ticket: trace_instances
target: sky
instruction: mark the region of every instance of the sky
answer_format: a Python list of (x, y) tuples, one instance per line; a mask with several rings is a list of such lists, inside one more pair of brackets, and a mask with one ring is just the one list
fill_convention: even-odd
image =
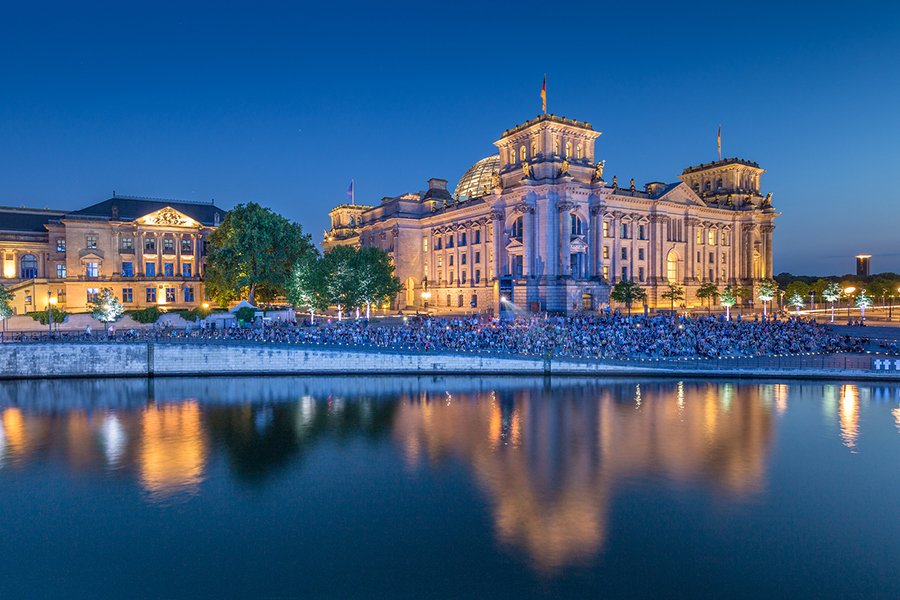
[(856, 253), (872, 254), (872, 272), (900, 271), (898, 186), (894, 179), (900, 159), (900, 2), (770, 2), (763, 0), (751, 4), (714, 2), (467, 3), (393, 2), (5, 2), (0, 9), (0, 205), (76, 209), (107, 199), (113, 194), (214, 202), (225, 209), (255, 201), (299, 223), (318, 242), (329, 225), (328, 210), (344, 201), (352, 178), (358, 204), (377, 204), (381, 198), (426, 189), (430, 177), (447, 178), (451, 190), (469, 166), (492, 153), (502, 132), (540, 114), (542, 78), (547, 76), (548, 112), (589, 122), (598, 130), (597, 157), (606, 160), (605, 179), (676, 182), (684, 168), (717, 159), (716, 134), (721, 124), (723, 156), (753, 160), (766, 169), (761, 186), (782, 216), (775, 221), (774, 271), (813, 275), (854, 273)]

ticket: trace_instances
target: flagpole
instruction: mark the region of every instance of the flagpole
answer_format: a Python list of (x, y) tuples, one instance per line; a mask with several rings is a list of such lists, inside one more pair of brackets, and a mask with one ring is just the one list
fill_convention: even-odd
[(355, 206), (355, 188), (354, 181), (355, 180), (351, 179), (351, 204)]
[(719, 161), (723, 160), (722, 159), (721, 144), (721, 125), (719, 126), (718, 135), (718, 151)]

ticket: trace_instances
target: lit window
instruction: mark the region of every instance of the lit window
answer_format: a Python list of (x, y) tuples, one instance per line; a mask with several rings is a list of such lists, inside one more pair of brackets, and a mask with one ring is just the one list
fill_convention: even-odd
[(66, 292), (65, 288), (61, 288), (63, 289), (57, 289), (57, 298), (58, 304), (65, 304), (66, 302)]
[(57, 238), (56, 241), (57, 247), (57, 251), (60, 252), (65, 252), (66, 250), (66, 242), (65, 238)]
[(703, 243), (702, 229), (698, 229), (696, 238), (697, 237), (696, 241), (697, 245), (702, 245)]
[(571, 157), (572, 151), (572, 147), (570, 142), (566, 142), (565, 147), (565, 157), (567, 158)]
[(722, 264), (726, 264), (727, 262), (727, 256), (725, 252), (722, 252), (721, 255), (721, 260)]
[(427, 237), (423, 237), (423, 252), (428, 252), (428, 239)]
[(90, 262), (86, 264), (86, 273), (85, 273), (87, 277), (99, 277), (99, 262)]
[(537, 145), (536, 141), (532, 141), (531, 144), (531, 156), (533, 157), (537, 155)]
[(610, 257), (610, 251), (609, 246), (604, 246), (603, 249), (603, 259), (607, 259), (607, 261)]
[(163, 238), (163, 253), (170, 254), (174, 253), (174, 240), (170, 238)]
[(715, 231), (711, 229), (708, 233), (708, 241), (709, 245), (715, 245), (716, 236), (715, 235)]
[(438, 267), (442, 267), (442, 256), (438, 256), (437, 259), (437, 265)]
[(560, 154), (560, 144), (559, 140), (555, 140), (554, 143), (554, 153), (558, 155)]
[(133, 248), (133, 241), (132, 237), (123, 237), (121, 241), (121, 246), (123, 250), (132, 250)]
[(87, 248), (90, 249), (96, 249), (97, 247), (97, 236), (93, 235), (88, 235), (87, 237), (86, 235), (86, 240)]
[(722, 271), (722, 278), (723, 280), (726, 279), (726, 269), (723, 268)]
[(603, 237), (608, 238), (610, 237), (610, 231), (609, 222), (604, 220), (603, 225)]
[(578, 159), (582, 159), (583, 157), (583, 147), (580, 143), (577, 147), (577, 155), (576, 155)]
[(609, 279), (609, 266), (603, 266), (602, 273), (603, 271), (603, 278), (607, 280)]
[(86, 293), (87, 302), (89, 303), (97, 301), (99, 290), (98, 288), (87, 288)]
[(726, 242), (726, 232), (723, 231), (721, 234), (721, 245), (723, 246), (727, 245)]
[(122, 288), (122, 303), (133, 303), (133, 288)]
[(56, 266), (57, 274), (57, 278), (63, 279), (66, 278), (67, 266), (64, 264), (57, 264)]
[(520, 147), (520, 160), (525, 162), (526, 158), (526, 149), (524, 145)]

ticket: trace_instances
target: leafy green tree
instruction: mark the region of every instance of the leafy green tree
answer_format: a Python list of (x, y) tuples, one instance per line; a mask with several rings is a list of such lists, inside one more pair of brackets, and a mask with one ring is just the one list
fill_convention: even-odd
[(744, 287), (728, 285), (724, 289), (721, 295), (720, 303), (726, 307), (726, 319), (730, 320), (730, 309), (736, 304), (738, 299), (747, 299), (750, 295), (750, 290)]
[(711, 312), (711, 307), (712, 299), (719, 296), (720, 294), (717, 286), (710, 282), (702, 284), (696, 293), (697, 298), (703, 300), (707, 300), (708, 306), (708, 312)]
[(758, 282), (756, 289), (758, 299), (762, 300), (764, 304), (764, 317), (767, 317), (767, 303), (773, 299), (778, 290), (778, 284), (773, 280), (769, 279), (765, 279)]
[(9, 290), (0, 283), (0, 321), (10, 318), (14, 313), (10, 304), (14, 297), (14, 293)]
[(839, 300), (844, 296), (843, 289), (839, 282), (831, 282), (823, 289), (822, 294), (823, 298), (831, 303), (831, 322), (834, 323), (834, 303)]
[(287, 299), (293, 306), (306, 307), (310, 313), (311, 321), (315, 322), (315, 312), (321, 312), (327, 309), (330, 304), (330, 298), (326, 288), (327, 279), (325, 270), (326, 266), (325, 260), (316, 253), (310, 253), (298, 261), (287, 294)]
[(333, 248), (322, 257), (322, 266), (325, 276), (324, 289), (330, 305), (336, 305), (338, 309), (338, 319), (342, 320), (343, 312), (359, 305), (361, 301), (360, 290), (356, 279), (358, 271), (356, 260), (356, 251), (353, 247), (346, 245), (340, 245)]
[(627, 305), (629, 316), (631, 313), (631, 307), (633, 302), (646, 299), (646, 293), (639, 285), (628, 279), (622, 280), (615, 284), (610, 294), (610, 298), (616, 302), (623, 303)]
[(873, 303), (872, 298), (867, 292), (866, 290), (861, 290), (857, 296), (855, 302), (856, 307), (860, 308), (860, 315), (862, 320), (865, 320), (865, 309), (871, 307)]
[(357, 251), (353, 263), (357, 279), (359, 300), (366, 305), (366, 318), (370, 318), (370, 308), (372, 304), (378, 304), (394, 299), (402, 290), (402, 284), (399, 278), (394, 275), (394, 266), (390, 255), (383, 250), (376, 247), (364, 247)]
[(660, 294), (661, 298), (670, 300), (672, 309), (674, 312), (675, 303), (684, 300), (685, 296), (683, 286), (672, 285), (670, 282), (668, 291), (664, 292)]
[(785, 294), (788, 298), (792, 298), (796, 294), (800, 296), (806, 296), (809, 294), (810, 286), (801, 280), (795, 280), (786, 286), (785, 290)]
[(88, 303), (88, 307), (92, 314), (93, 318), (108, 324), (116, 321), (121, 317), (124, 312), (125, 308), (119, 301), (111, 288), (106, 287), (100, 289), (95, 298)]
[(805, 301), (803, 296), (799, 293), (795, 291), (789, 298), (789, 304), (795, 307), (798, 317), (800, 308), (805, 307)]
[(240, 204), (227, 213), (222, 223), (209, 237), (211, 247), (207, 259), (207, 266), (204, 278), (207, 294), (222, 306), (243, 297), (255, 305), (258, 296), (262, 301), (270, 301), (278, 296), (286, 294), (296, 264), (303, 257), (315, 251), (309, 235), (304, 235), (301, 226), (255, 203)]

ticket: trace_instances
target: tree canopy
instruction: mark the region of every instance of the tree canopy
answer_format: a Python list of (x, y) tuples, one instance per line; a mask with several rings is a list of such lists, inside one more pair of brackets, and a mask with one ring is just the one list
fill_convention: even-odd
[(211, 246), (207, 259), (207, 266), (204, 278), (207, 294), (221, 306), (245, 296), (252, 305), (258, 300), (269, 301), (287, 293), (295, 267), (301, 259), (315, 253), (315, 248), (309, 235), (304, 235), (301, 226), (255, 203), (238, 205), (227, 213), (222, 223), (209, 237)]
[(124, 307), (119, 301), (111, 288), (106, 287), (100, 289), (95, 298), (88, 303), (88, 307), (92, 314), (93, 318), (105, 323), (110, 323), (119, 319), (124, 312)]
[(673, 311), (676, 303), (685, 299), (684, 287), (680, 286), (669, 284), (669, 288), (667, 291), (660, 294), (661, 298), (670, 300)]
[(633, 302), (642, 300), (646, 298), (646, 293), (639, 285), (632, 281), (626, 279), (616, 283), (610, 293), (610, 297), (613, 301), (626, 304), (629, 312), (630, 313)]
[(1, 284), (0, 285), (0, 321), (10, 318), (13, 313), (10, 303), (14, 297), (14, 293), (10, 291)]
[(702, 300), (708, 300), (708, 308), (711, 309), (712, 299), (720, 295), (718, 288), (714, 283), (706, 282), (699, 287), (696, 293), (696, 297)]

